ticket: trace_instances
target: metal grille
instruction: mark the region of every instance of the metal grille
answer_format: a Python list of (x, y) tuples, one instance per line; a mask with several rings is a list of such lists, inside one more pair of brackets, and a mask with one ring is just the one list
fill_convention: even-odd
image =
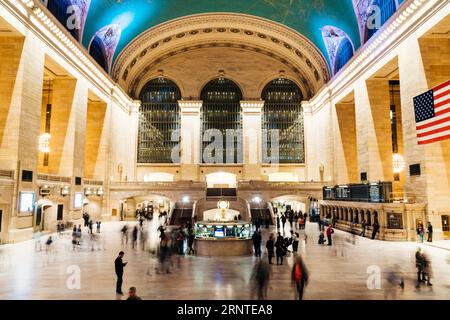
[(301, 104), (303, 96), (297, 85), (293, 82), (287, 79), (280, 78), (272, 81), (265, 87), (262, 93), (262, 98), (265, 102), (263, 110), (262, 119), (263, 134), (265, 134), (267, 144), (263, 146), (263, 153), (262, 158), (264, 163), (273, 162), (272, 155), (272, 147), (271, 130), (279, 130), (279, 163), (305, 163), (304, 146), (304, 125), (303, 110)]
[(393, 153), (398, 153), (398, 138), (397, 117), (398, 117), (397, 112), (401, 106), (400, 105), (400, 81), (389, 81), (390, 91), (390, 115), (391, 125), (392, 139)]
[[(242, 120), (240, 102), (242, 99), (242, 94), (238, 86), (233, 81), (226, 79), (221, 78), (210, 81), (204, 88), (201, 94), (201, 100), (203, 101), (202, 122), (202, 138), (207, 130), (214, 129), (218, 130), (222, 133), (223, 141), (223, 148), (216, 148), (211, 155), (215, 157), (218, 153), (222, 153), (222, 161), (215, 161), (215, 163), (242, 163)], [(226, 148), (227, 142), (227, 130), (233, 130), (236, 134), (233, 140), (232, 147)], [(208, 145), (213, 142), (202, 141), (202, 159), (203, 163), (208, 162), (203, 156), (203, 152)]]
[(172, 151), (179, 143), (179, 134), (177, 139), (172, 139), (173, 132), (180, 130), (180, 109), (177, 102), (181, 99), (181, 94), (179, 88), (170, 80), (162, 78), (158, 78), (150, 81), (144, 87), (140, 96), (142, 103), (140, 110), (139, 119), (138, 152), (138, 163), (167, 163), (180, 162), (176, 159), (172, 160)]

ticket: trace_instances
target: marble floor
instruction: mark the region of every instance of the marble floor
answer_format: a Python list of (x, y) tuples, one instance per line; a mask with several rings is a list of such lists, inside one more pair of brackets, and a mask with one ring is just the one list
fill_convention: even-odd
[[(96, 242), (94, 252), (89, 246), (89, 238), (85, 233), (82, 248), (73, 251), (70, 235), (56, 239), (49, 253), (34, 241), (0, 247), (0, 299), (54, 299), (63, 300), (106, 299), (124, 299), (115, 294), (114, 260), (120, 250), (125, 251), (124, 261), (129, 262), (125, 269), (123, 290), (135, 285), (140, 296), (146, 300), (174, 300), (179, 299), (198, 300), (221, 299), (232, 300), (251, 299), (254, 293), (251, 277), (256, 257), (209, 258), (192, 256), (183, 256), (176, 260), (171, 274), (159, 274), (154, 271), (158, 261), (148, 250), (157, 245), (158, 237), (157, 229), (159, 220), (145, 226), (149, 236), (148, 249), (131, 248), (131, 243), (122, 244), (120, 230), (124, 223), (116, 222), (104, 223), (99, 238)], [(336, 230), (334, 247), (321, 246), (317, 245), (318, 229), (317, 224), (308, 224), (306, 230), (308, 237), (307, 243), (301, 242), (299, 252), (303, 256), (310, 275), (304, 298), (317, 300), (336, 299), (450, 299), (450, 251), (444, 249), (416, 243), (398, 243), (373, 240), (356, 237), (355, 245), (348, 234)], [(291, 283), (292, 255), (283, 266), (273, 265), (268, 294), (268, 299), (290, 300), (295, 298), (295, 291)], [(433, 272), (432, 287), (422, 286), (417, 290), (415, 280), (416, 276), (414, 254), (419, 245), (432, 260)], [(405, 289), (390, 285), (388, 278), (390, 274), (405, 278)], [(269, 233), (277, 230), (272, 229), (263, 231), (264, 244)], [(46, 237), (40, 240), (45, 243)]]

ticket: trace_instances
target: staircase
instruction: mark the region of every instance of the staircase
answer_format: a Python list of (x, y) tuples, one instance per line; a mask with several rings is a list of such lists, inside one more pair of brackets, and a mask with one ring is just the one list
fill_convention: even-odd
[(177, 202), (173, 210), (170, 221), (170, 225), (180, 225), (185, 221), (191, 220), (192, 218), (193, 208), (193, 204), (191, 203), (181, 203)]
[(269, 208), (253, 208), (251, 209), (252, 219), (255, 219), (257, 216), (259, 219), (261, 224), (264, 224), (267, 214), (270, 218), (270, 224), (273, 225), (274, 223), (271, 213)]

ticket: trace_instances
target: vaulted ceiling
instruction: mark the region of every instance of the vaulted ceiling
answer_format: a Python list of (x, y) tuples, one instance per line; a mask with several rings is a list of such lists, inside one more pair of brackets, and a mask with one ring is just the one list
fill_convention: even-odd
[(352, 0), (91, 0), (82, 41), (86, 48), (97, 31), (109, 24), (120, 24), (122, 30), (120, 39), (115, 54), (115, 58), (121, 52), (124, 47), (136, 37), (148, 29), (170, 20), (188, 15), (213, 12), (231, 12), (248, 14), (268, 19), (285, 25), (297, 31), (312, 41), (320, 50), (327, 57), (327, 50), (322, 39), (321, 28), (326, 25), (333, 25), (346, 32), (355, 45), (360, 43), (358, 25), (354, 11)]

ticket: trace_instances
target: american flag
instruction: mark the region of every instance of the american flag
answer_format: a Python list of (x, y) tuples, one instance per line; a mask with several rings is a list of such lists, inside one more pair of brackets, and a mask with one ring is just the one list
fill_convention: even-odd
[(450, 80), (414, 98), (414, 103), (416, 126), (418, 144), (422, 145), (444, 140), (450, 139)]

